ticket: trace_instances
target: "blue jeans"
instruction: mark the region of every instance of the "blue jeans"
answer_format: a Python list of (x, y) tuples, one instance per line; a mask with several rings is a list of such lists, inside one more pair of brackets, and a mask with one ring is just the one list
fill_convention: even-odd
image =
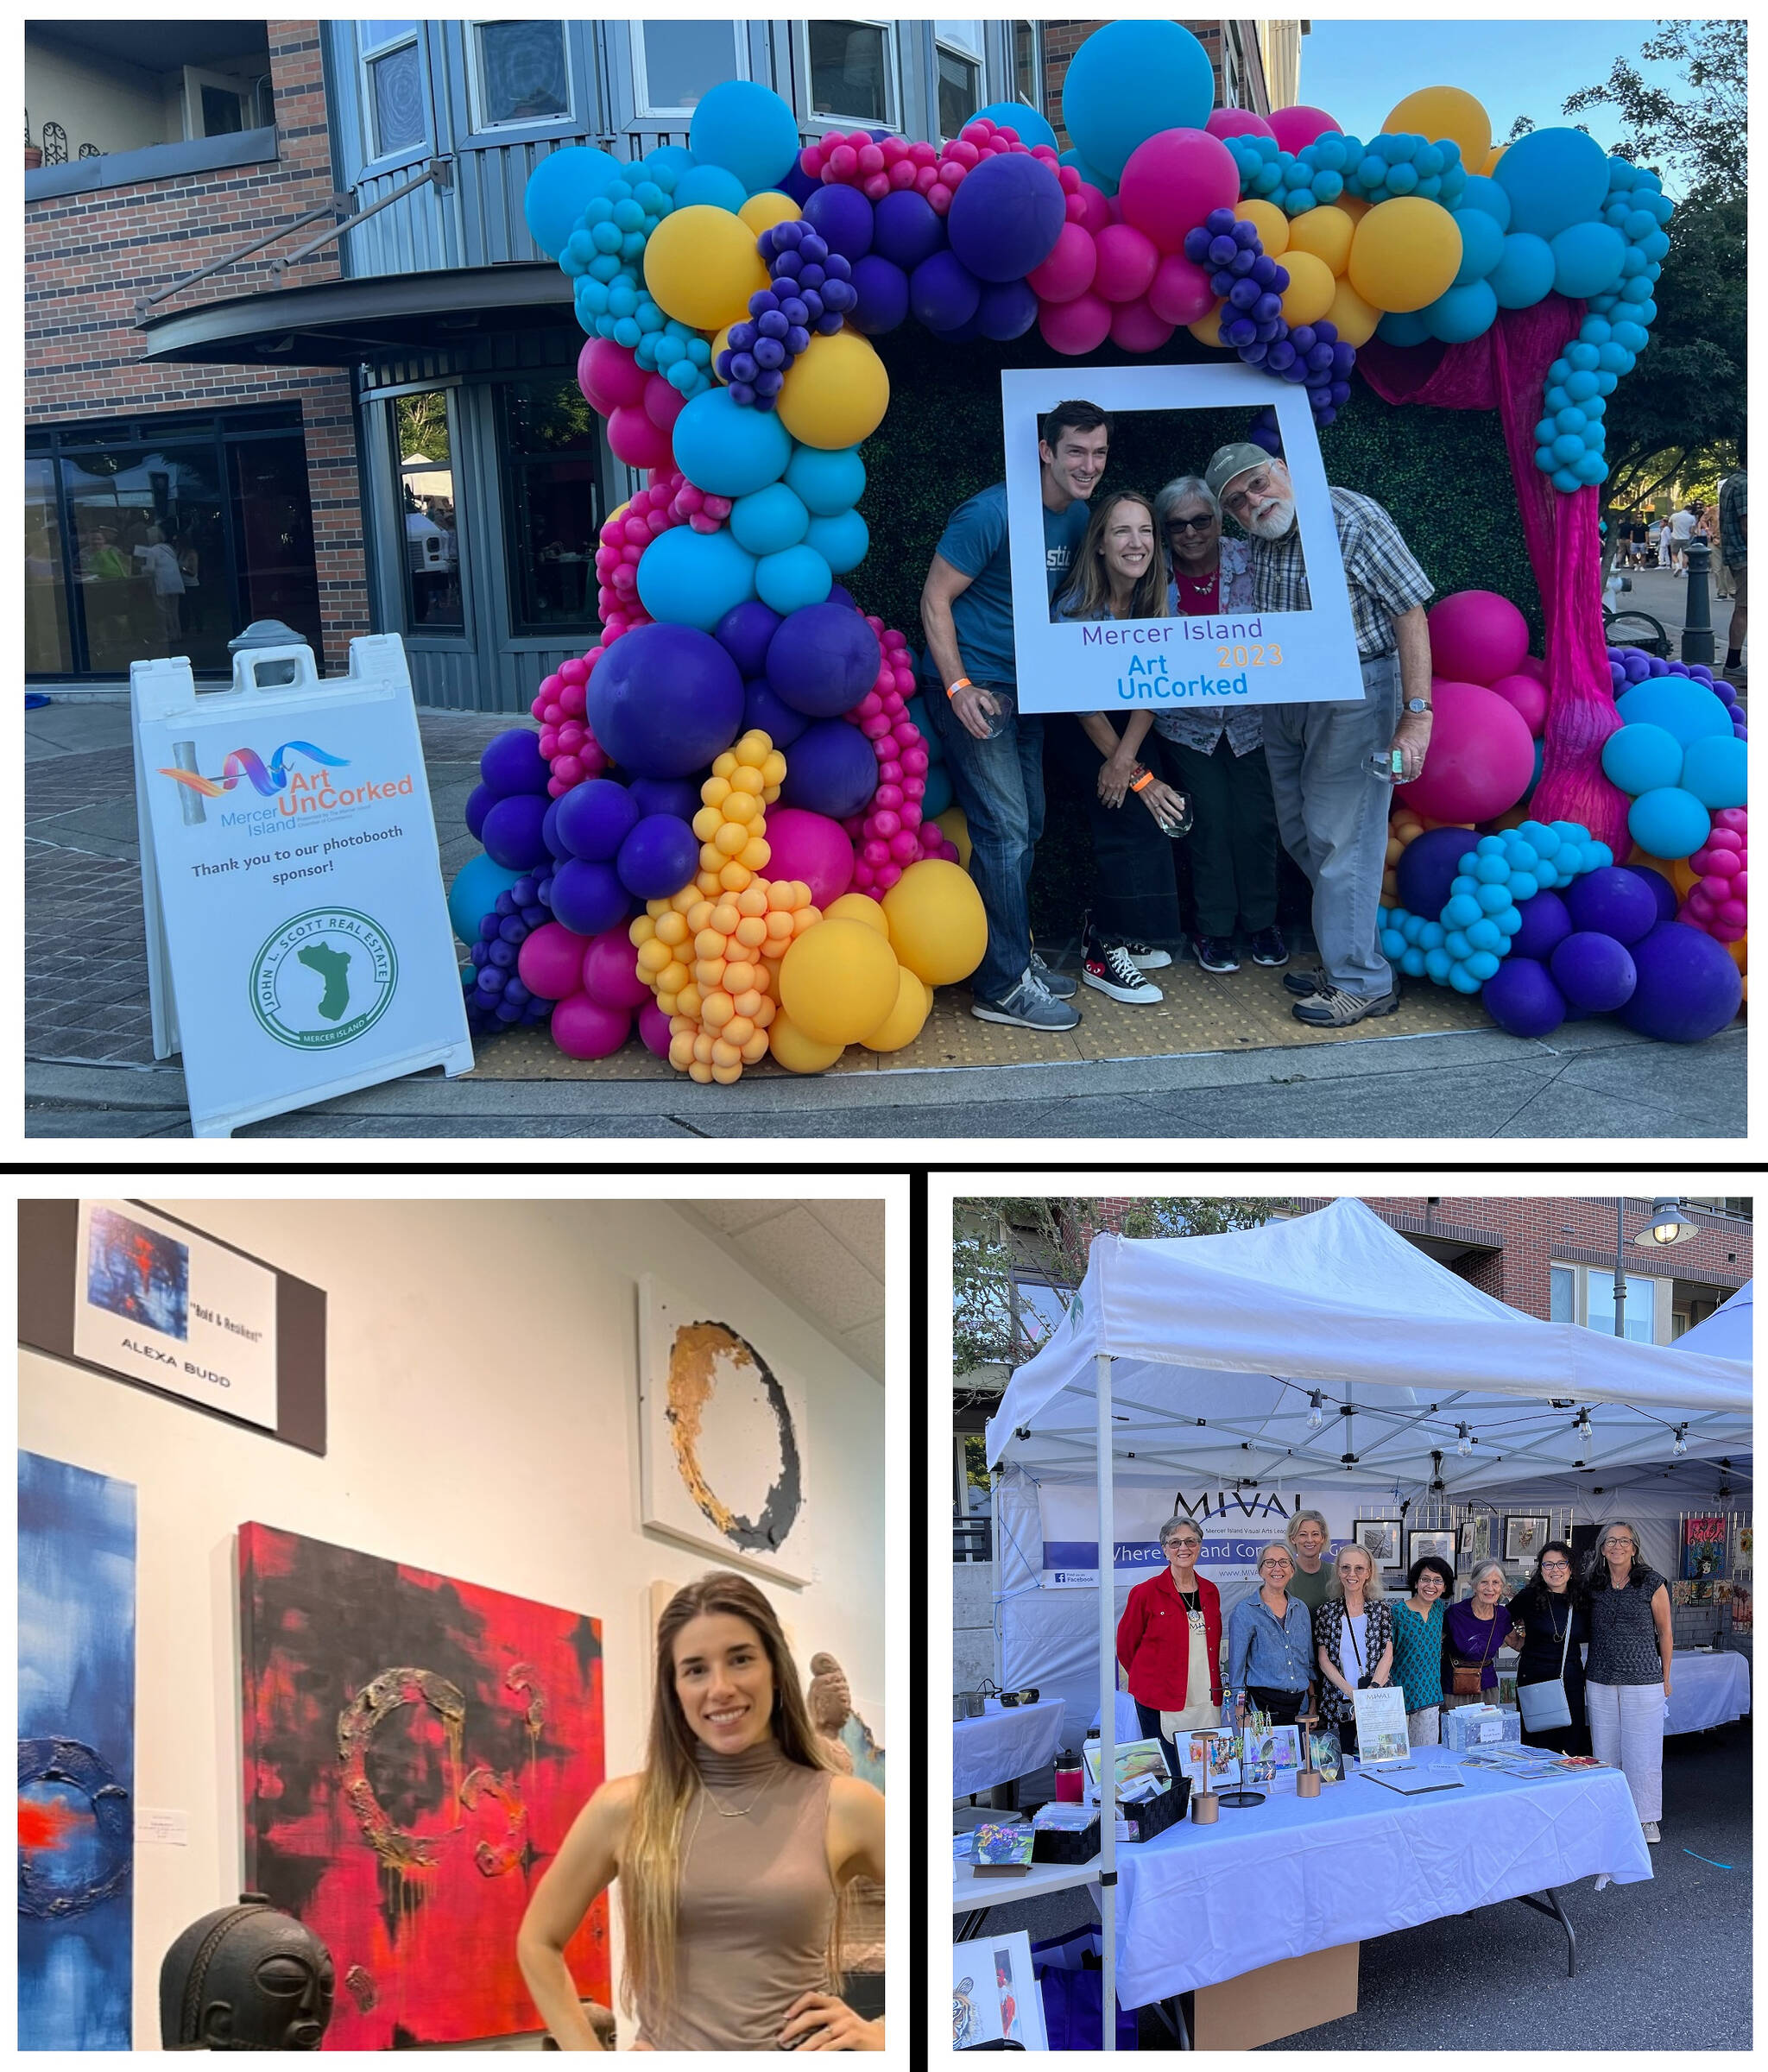
[(1043, 718), (1019, 714), (1014, 689), (989, 684), (986, 687), (1000, 706), (994, 737), (979, 742), (960, 723), (941, 687), (930, 685), (925, 702), (942, 744), (957, 802), (964, 811), (972, 846), (969, 871), (981, 895), (988, 921), (988, 949), (970, 982), (975, 997), (1001, 1001), (1017, 986), (1030, 963), (1032, 949), (1028, 894), (1036, 850), (1044, 825)]

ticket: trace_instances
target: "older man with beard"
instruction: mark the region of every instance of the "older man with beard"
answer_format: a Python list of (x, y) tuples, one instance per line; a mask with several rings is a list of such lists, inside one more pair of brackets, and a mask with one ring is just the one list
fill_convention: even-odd
[[(1321, 968), (1285, 974), (1298, 1020), (1335, 1029), (1393, 1011), (1399, 1001), (1399, 977), (1380, 951), (1377, 927), (1392, 785), (1379, 773), (1378, 760), (1396, 750), (1402, 759), (1399, 781), (1410, 781), (1422, 771), (1431, 726), (1430, 642), (1424, 608), (1434, 590), (1386, 509), (1366, 495), (1333, 487), (1331, 499), (1361, 668), (1364, 695), (1356, 701), (1279, 704), (1266, 708), (1266, 750), (1282, 839), (1313, 886), (1312, 923)], [(1269, 613), (1312, 608), (1290, 477), (1285, 465), (1256, 445), (1243, 443), (1219, 448), (1205, 472), (1209, 489), (1250, 536), (1254, 606)]]

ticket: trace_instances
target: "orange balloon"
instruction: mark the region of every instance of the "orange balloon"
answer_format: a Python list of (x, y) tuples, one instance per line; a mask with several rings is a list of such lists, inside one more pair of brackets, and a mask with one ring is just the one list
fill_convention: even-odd
[(1223, 348), (1223, 343), (1220, 335), (1220, 323), (1222, 305), (1218, 304), (1216, 308), (1187, 326), (1191, 335), (1209, 347)]

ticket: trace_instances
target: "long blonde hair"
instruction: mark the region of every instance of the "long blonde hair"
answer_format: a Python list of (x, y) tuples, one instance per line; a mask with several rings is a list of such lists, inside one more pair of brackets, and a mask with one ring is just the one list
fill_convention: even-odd
[[(695, 1753), (698, 1739), (686, 1722), (675, 1687), (674, 1642), (686, 1623), (705, 1614), (725, 1614), (741, 1619), (755, 1629), (767, 1656), (775, 1692), (770, 1721), (774, 1738), (786, 1759), (813, 1770), (833, 1770), (811, 1721), (791, 1653), (774, 1610), (757, 1585), (732, 1571), (713, 1571), (674, 1593), (658, 1622), (653, 1707), (643, 1772), (618, 1867), (626, 1960), (621, 2003), (629, 2015), (641, 1999), (654, 2006), (669, 1999), (674, 1992), (683, 1817), (699, 1781)], [(839, 1991), (842, 1906), (838, 1902), (828, 1958), (833, 1989)]]

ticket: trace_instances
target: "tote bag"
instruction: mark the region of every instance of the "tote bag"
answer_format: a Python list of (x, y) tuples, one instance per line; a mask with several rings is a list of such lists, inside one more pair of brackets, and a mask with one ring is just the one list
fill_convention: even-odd
[(1553, 1680), (1518, 1686), (1518, 1699), (1525, 1728), (1531, 1732), (1571, 1725), (1571, 1715), (1563, 1677), (1569, 1642), (1570, 1627), (1575, 1614), (1568, 1603), (1568, 1621), (1563, 1648), (1560, 1676)]

